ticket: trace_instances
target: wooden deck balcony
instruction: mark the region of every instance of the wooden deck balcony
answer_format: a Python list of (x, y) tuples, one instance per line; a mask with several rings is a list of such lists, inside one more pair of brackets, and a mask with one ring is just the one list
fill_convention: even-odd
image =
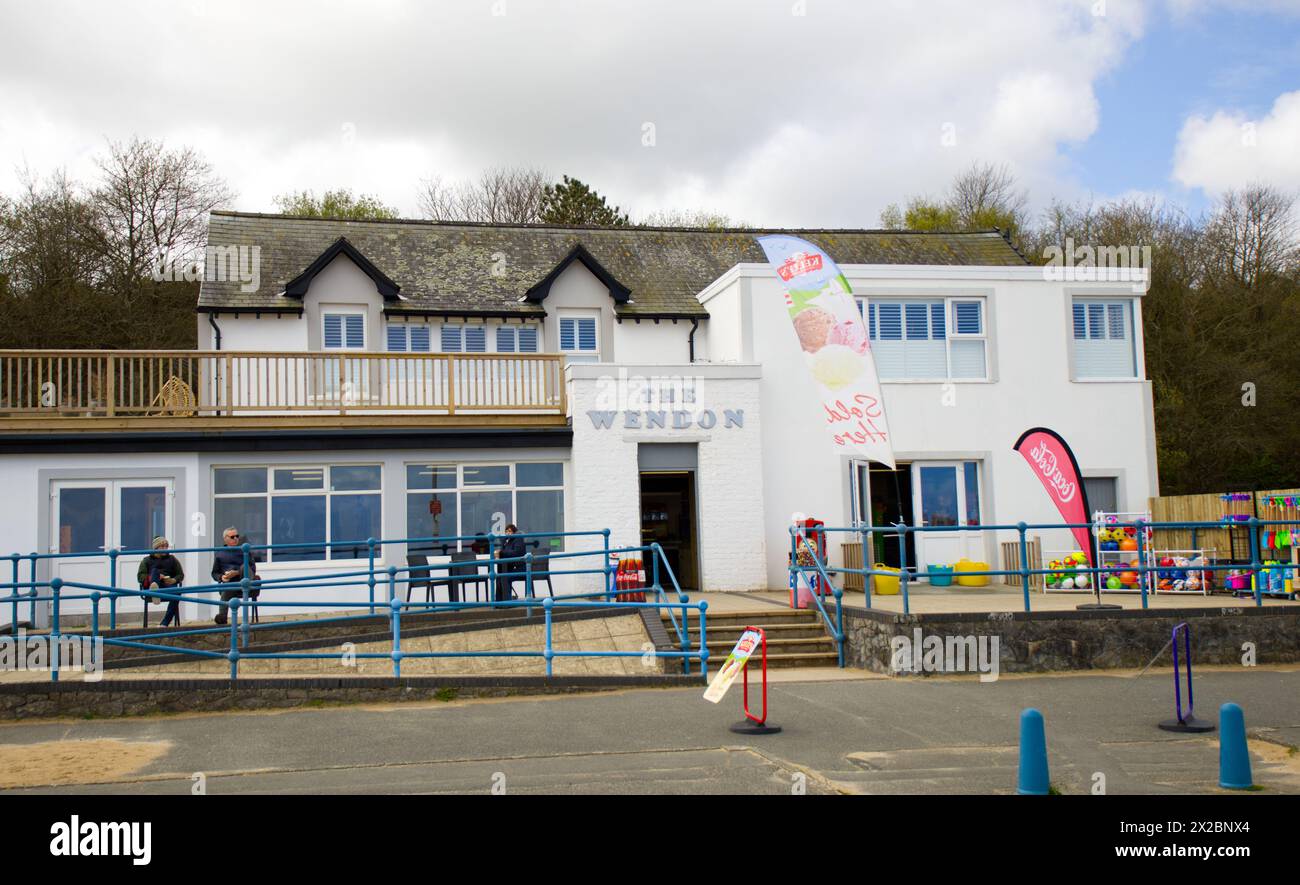
[(342, 424), (510, 424), (529, 425), (565, 423), (567, 410), (562, 354), (443, 354), (346, 352), (92, 351), (0, 351), (0, 430), (104, 429), (114, 426), (200, 426)]

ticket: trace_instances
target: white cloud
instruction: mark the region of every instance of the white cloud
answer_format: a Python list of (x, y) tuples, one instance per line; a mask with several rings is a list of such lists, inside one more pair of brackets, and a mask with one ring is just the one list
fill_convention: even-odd
[(1272, 184), (1287, 189), (1300, 188), (1300, 91), (1279, 95), (1268, 114), (1258, 119), (1251, 119), (1244, 114), (1230, 111), (1218, 111), (1209, 117), (1193, 116), (1186, 120), (1179, 134), (1173, 164), (1173, 178), (1184, 186), (1199, 188), (1211, 195), (1252, 183)]
[[(270, 211), (273, 194), (348, 185), (414, 214), (419, 179), (435, 174), (454, 179), (492, 165), (526, 164), (581, 177), (635, 216), (660, 208), (708, 208), (762, 225), (874, 225), (884, 204), (945, 187), (955, 172), (975, 161), (1005, 162), (1038, 199), (1073, 192), (1062, 148), (1090, 138), (1100, 119), (1093, 84), (1116, 68), (1145, 27), (1145, 5), (1121, 0), (993, 0), (833, 4), (827, 0), (749, 0), (625, 2), (481, 2), (456, 4), (211, 0), (180, 4), (126, 1), (7, 5), (0, 46), (0, 192), (13, 188), (12, 168), (25, 160), (43, 171), (62, 164), (81, 176), (105, 137), (151, 136), (199, 148), (240, 194), (238, 208)], [(642, 147), (642, 125), (655, 124), (655, 146)]]

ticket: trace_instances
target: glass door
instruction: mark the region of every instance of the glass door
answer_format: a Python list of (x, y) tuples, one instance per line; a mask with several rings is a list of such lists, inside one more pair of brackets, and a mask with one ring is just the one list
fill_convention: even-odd
[[(174, 547), (179, 546), (171, 535), (173, 488), (170, 480), (133, 480), (111, 481), (77, 480), (53, 482), (51, 486), (51, 553), (75, 554), (51, 561), (50, 578), (58, 578), (65, 582), (109, 586), (112, 582), (112, 566), (108, 551), (114, 549), (142, 552), (118, 559), (116, 587), (133, 587), (138, 560), (151, 548), (152, 538), (161, 535), (167, 537)], [(77, 599), (61, 605), (61, 613), (87, 614), (92, 608), (89, 599)], [(118, 604), (119, 611), (140, 610), (139, 599), (121, 599)], [(90, 592), (80, 588), (70, 588), (68, 592), (80, 595)]]
[(918, 462), (913, 465), (914, 509), (918, 526), (940, 527), (945, 530), (917, 532), (917, 558), (922, 571), (932, 564), (950, 565), (963, 557), (977, 559), (982, 557), (983, 546), (979, 531), (963, 531), (980, 525), (979, 462), (962, 462)]

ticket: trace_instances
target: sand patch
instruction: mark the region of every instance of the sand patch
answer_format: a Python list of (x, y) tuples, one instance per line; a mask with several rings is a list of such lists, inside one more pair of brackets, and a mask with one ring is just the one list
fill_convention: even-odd
[(0, 788), (102, 783), (115, 781), (136, 773), (168, 752), (172, 745), (170, 741), (125, 741), (112, 739), (50, 741), (28, 744), (0, 744)]

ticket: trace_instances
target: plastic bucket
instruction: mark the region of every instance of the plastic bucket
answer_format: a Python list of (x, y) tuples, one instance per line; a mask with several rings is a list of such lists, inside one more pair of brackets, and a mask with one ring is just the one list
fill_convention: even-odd
[(972, 571), (986, 571), (990, 569), (989, 563), (974, 562), (964, 559), (955, 564), (954, 570), (957, 574), (956, 581), (959, 586), (972, 587), (980, 587), (989, 585), (989, 575), (966, 575), (961, 573)]
[(954, 568), (950, 565), (945, 565), (931, 564), (929, 567), (930, 577), (929, 579), (931, 586), (940, 587), (947, 587), (952, 585)]
[(873, 592), (879, 595), (899, 595), (899, 570), (888, 567), (881, 563), (876, 563), (872, 568), (879, 573), (872, 575)]

